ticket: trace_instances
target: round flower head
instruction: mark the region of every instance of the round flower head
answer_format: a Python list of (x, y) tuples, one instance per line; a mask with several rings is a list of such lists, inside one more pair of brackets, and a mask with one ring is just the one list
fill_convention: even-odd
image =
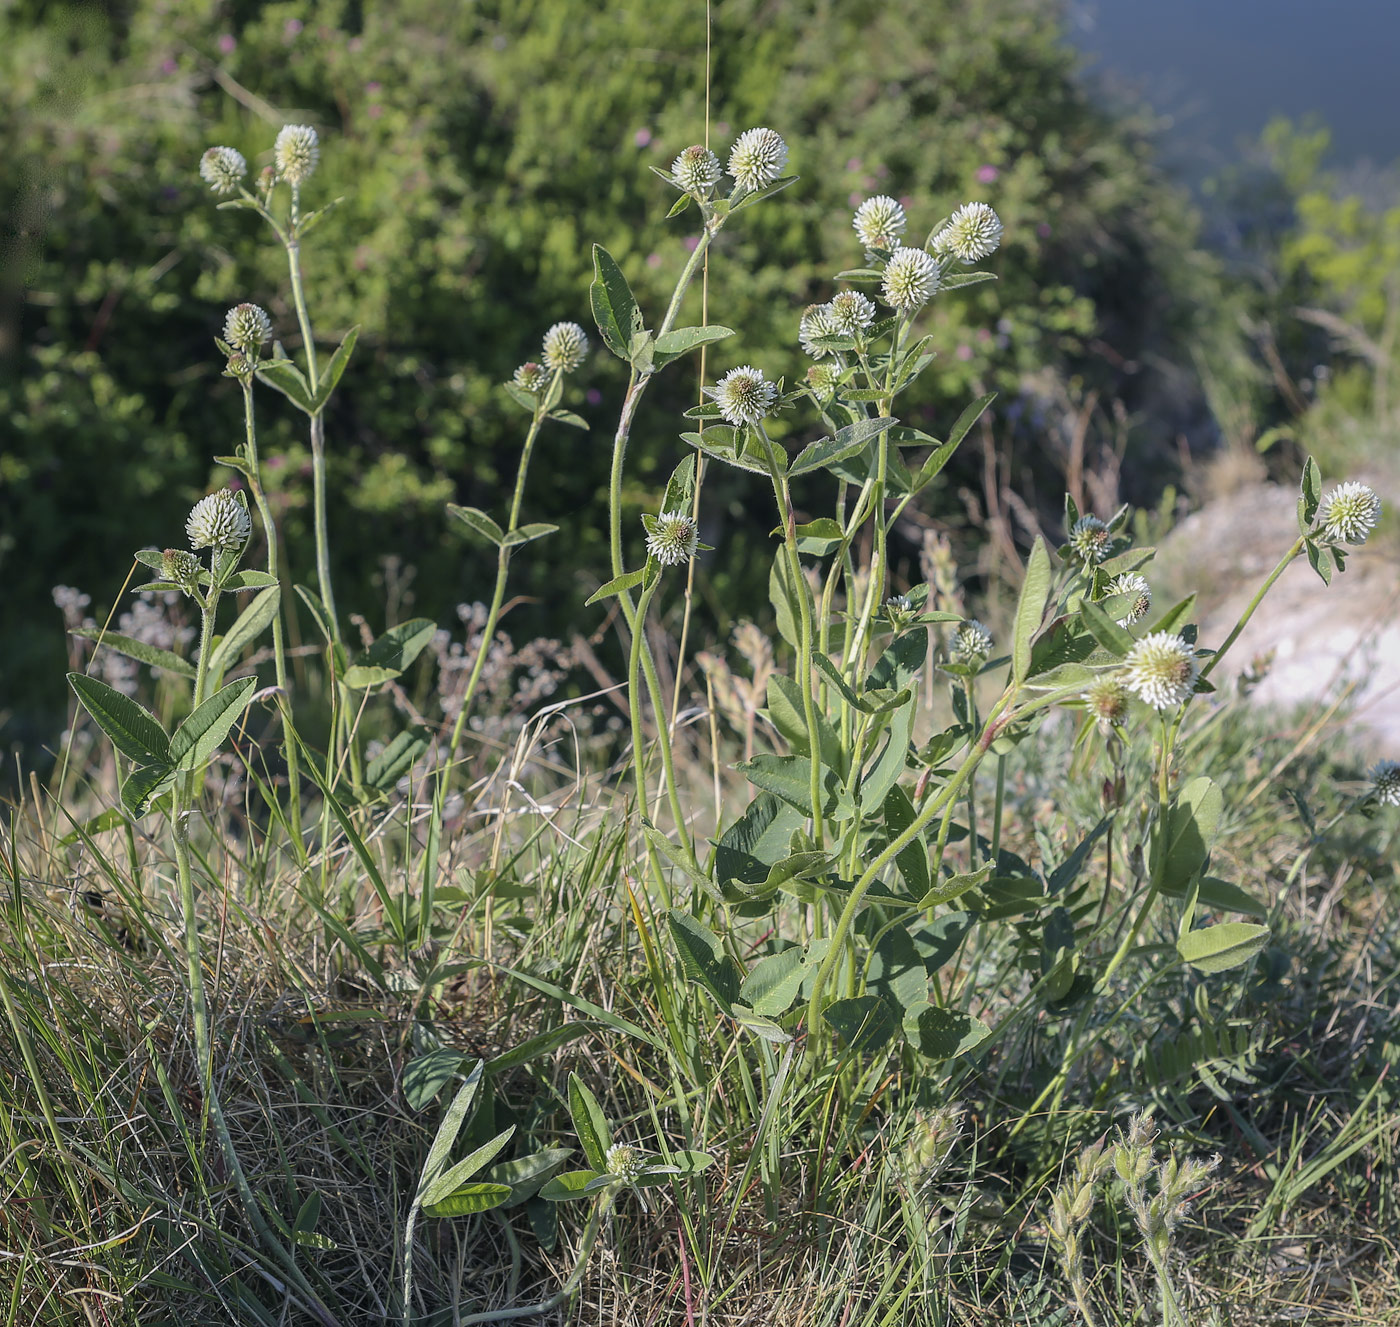
[(605, 1160), (605, 1167), (607, 1174), (630, 1183), (640, 1178), (646, 1167), (646, 1155), (638, 1148), (625, 1144), (614, 1144), (608, 1150)]
[(543, 389), (548, 381), (549, 375), (542, 365), (536, 362), (530, 361), (518, 366), (512, 376), (512, 381), (519, 387), (526, 391), (534, 393)]
[(788, 148), (781, 136), (769, 128), (757, 127), (745, 131), (734, 144), (729, 157), (728, 171), (740, 187), (750, 190), (761, 189), (775, 182), (780, 176), (788, 158)]
[(1137, 642), (1125, 660), (1123, 680), (1128, 688), (1148, 704), (1160, 711), (1168, 709), (1185, 702), (1193, 693), (1198, 666), (1194, 650), (1181, 636), (1166, 632), (1154, 632)]
[(265, 311), (258, 306), (250, 303), (241, 303), (227, 312), (224, 328), (224, 340), (238, 350), (248, 353), (254, 353), (271, 339), (272, 329), (270, 320)]
[(832, 315), (832, 306), (828, 304), (813, 304), (808, 306), (802, 315), (799, 326), (799, 340), (804, 353), (814, 358), (821, 358), (833, 352), (815, 344), (817, 338), (838, 335), (839, 330)]
[(212, 547), (216, 553), (240, 547), (251, 533), (249, 512), (230, 489), (221, 489), (200, 500), (191, 511), (186, 521), (186, 532), (193, 549)]
[(942, 250), (950, 251), (965, 262), (976, 261), (991, 255), (999, 246), (1003, 230), (1002, 224), (995, 211), (985, 203), (971, 202), (957, 209), (937, 238), (942, 241)]
[(558, 322), (551, 326), (543, 338), (542, 354), (545, 365), (550, 369), (568, 373), (579, 367), (586, 356), (588, 345), (586, 333), (579, 324), (572, 322)]
[(1128, 615), (1117, 622), (1120, 627), (1127, 627), (1139, 621), (1151, 609), (1152, 595), (1150, 584), (1138, 573), (1126, 573), (1117, 577), (1108, 584), (1107, 591), (1110, 596), (1125, 595), (1133, 595)]
[(824, 398), (834, 394), (842, 372), (835, 364), (824, 363), (811, 366), (807, 371), (806, 380), (811, 391), (819, 397)]
[(977, 620), (968, 620), (959, 627), (954, 637), (952, 648), (952, 656), (956, 662), (969, 665), (980, 663), (991, 655), (993, 647), (993, 638), (988, 628)]
[(1381, 803), (1393, 806), (1400, 806), (1400, 763), (1390, 760), (1382, 760), (1371, 769), (1369, 776), (1372, 783), (1372, 792)]
[(1094, 719), (1101, 732), (1108, 732), (1123, 720), (1128, 711), (1129, 692), (1118, 676), (1105, 676), (1097, 679), (1086, 689), (1082, 696), (1087, 711)]
[(869, 327), (875, 319), (876, 306), (867, 296), (857, 291), (848, 291), (837, 294), (827, 307), (833, 323), (840, 334), (854, 336)]
[(163, 551), (160, 578), (179, 586), (185, 594), (193, 594), (198, 586), (202, 564), (193, 552), (181, 549), (167, 549)]
[(901, 247), (894, 251), (885, 269), (882, 293), (886, 302), (903, 312), (912, 312), (926, 303), (938, 287), (940, 274), (937, 261), (921, 248)]
[(1322, 500), (1320, 516), (1323, 531), (1329, 539), (1358, 545), (1363, 544), (1378, 522), (1381, 512), (1381, 503), (1374, 491), (1366, 484), (1348, 480), (1337, 487)]
[(247, 166), (244, 156), (235, 149), (224, 146), (214, 146), (206, 150), (200, 158), (199, 174), (217, 196), (236, 191), (246, 174)]
[(679, 565), (688, 561), (696, 552), (698, 541), (698, 527), (692, 516), (686, 512), (663, 512), (654, 520), (647, 538), (647, 552), (664, 565)]
[(715, 387), (704, 389), (718, 404), (723, 418), (733, 425), (756, 425), (772, 412), (778, 393), (776, 384), (767, 381), (761, 370), (745, 365), (732, 370), (721, 378)]
[(275, 143), (275, 160), (279, 176), (295, 186), (305, 182), (315, 170), (319, 159), (319, 146), (317, 133), (312, 127), (304, 125), (286, 125), (279, 131)]
[(853, 220), (853, 227), (865, 249), (894, 250), (898, 245), (908, 222), (903, 208), (894, 198), (882, 195), (868, 199), (857, 208)]
[(719, 160), (713, 152), (701, 145), (693, 145), (683, 150), (675, 159), (672, 166), (672, 179), (678, 187), (689, 193), (702, 197), (707, 196), (721, 178), (722, 170)]
[(1075, 553), (1088, 565), (1096, 564), (1105, 558), (1112, 542), (1112, 537), (1106, 524), (1096, 516), (1086, 515), (1077, 520), (1071, 530), (1068, 542)]

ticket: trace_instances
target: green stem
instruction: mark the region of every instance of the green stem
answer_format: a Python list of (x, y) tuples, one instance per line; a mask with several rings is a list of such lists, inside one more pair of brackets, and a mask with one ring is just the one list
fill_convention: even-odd
[(1268, 591), (1305, 546), (1305, 539), (1301, 534), (1263, 583), (1226, 639), (1201, 670), (1200, 679), (1205, 680), (1239, 637)]
[[(632, 629), (628, 671), (628, 697), (633, 747), (633, 766), (638, 813), (645, 816), (648, 806), (645, 761), (645, 738), (639, 682), (647, 612), (661, 580), (661, 572), (657, 567), (655, 576), (643, 587)], [(668, 910), (671, 905), (670, 891), (656, 855), (651, 852), (650, 857), (665, 906)], [(654, 709), (659, 733), (665, 726), (664, 714)]]
[[(453, 729), (449, 759), (455, 758), (469, 710), (486, 661), (504, 600), (511, 552), (510, 546), (504, 543), (498, 549), (497, 571), (492, 599), (481, 637), (481, 641)], [(521, 453), (506, 533), (513, 534), (518, 526), (526, 478), (534, 445), (545, 417), (544, 403), (554, 387), (552, 383), (538, 394), (535, 411)], [(555, 381), (561, 376), (561, 371), (555, 371)]]
[[(277, 581), (280, 591), (284, 590), (280, 575), (279, 535), (263, 488), (256, 434), (252, 376), (242, 379), (245, 410), (245, 458), (249, 483), (262, 524), (267, 545), (267, 572)], [(284, 605), (280, 601), (272, 622), (275, 680), (280, 693), (279, 707), (284, 728), (291, 724), (290, 687), (287, 674), (284, 629)], [(288, 777), (289, 817), (291, 833), (299, 857), (304, 853), (301, 819), (299, 763), (295, 743), (289, 740), (285, 744)]]

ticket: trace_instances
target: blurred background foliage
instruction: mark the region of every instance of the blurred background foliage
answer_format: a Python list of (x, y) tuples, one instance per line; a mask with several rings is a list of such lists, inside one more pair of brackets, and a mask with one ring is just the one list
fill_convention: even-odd
[[(489, 561), (444, 515), (447, 500), (500, 509), (523, 425), (499, 386), (557, 318), (588, 324), (589, 245), (600, 241), (619, 259), (645, 308), (660, 312), (694, 231), (695, 213), (664, 220), (675, 194), (650, 171), (705, 134), (705, 8), (691, 4), (325, 0), (321, 3), (12, 0), (0, 10), (0, 196), (5, 226), (0, 281), (0, 721), (9, 743), (52, 741), (62, 714), (64, 643), (50, 588), (63, 582), (90, 592), (99, 623), (118, 596), (134, 548), (178, 542), (188, 504), (229, 477), (211, 458), (232, 450), (241, 425), (237, 386), (224, 378), (212, 339), (233, 302), (262, 303), (289, 347), (297, 340), (282, 257), (251, 214), (217, 210), (196, 169), (207, 144), (236, 146), (257, 172), (283, 121), (315, 124), (324, 144), (309, 203), (344, 198), (306, 246), (314, 324), (324, 345), (361, 323), (360, 347), (329, 418), (332, 544), (340, 599), (379, 628), (407, 608), (448, 623), (454, 605), (483, 597)], [(935, 524), (966, 536), (965, 564), (993, 577), (1042, 523), (1053, 529), (1066, 481), (1086, 507), (1156, 503), (1191, 454), (1286, 441), (1311, 403), (1294, 370), (1342, 345), (1347, 402), (1387, 410), (1400, 275), (1400, 217), (1361, 200), (1338, 211), (1315, 136), (1280, 128), (1257, 163), (1221, 184), (1213, 200), (1232, 223), (1228, 241), (1205, 246), (1191, 201), (1154, 168), (1150, 120), (1101, 109), (1082, 86), (1057, 5), (1043, 0), (721, 0), (713, 6), (711, 141), (721, 155), (742, 128), (767, 123), (786, 136), (800, 184), (724, 231), (710, 268), (708, 318), (739, 330), (709, 358), (708, 376), (745, 361), (792, 380), (806, 369), (795, 334), (801, 308), (832, 293), (831, 274), (861, 261), (849, 213), (867, 195), (889, 192), (906, 201), (916, 241), (957, 203), (980, 197), (1005, 220), (1006, 244), (990, 265), (1001, 280), (935, 302), (928, 320), (941, 357), (912, 422), (940, 435), (976, 392), (1001, 392), (996, 408), (912, 520), (899, 573), (916, 580), (918, 528)], [(563, 527), (514, 565), (512, 634), (591, 628), (579, 606), (606, 569), (605, 493), (611, 433), (625, 380), (620, 363), (596, 352), (571, 389), (593, 432), (546, 431), (531, 478), (526, 516)], [(710, 475), (705, 538), (720, 546), (699, 573), (708, 635), (765, 606), (765, 495), (729, 475)], [(299, 419), (273, 394), (259, 393), (262, 445), (296, 569), (310, 576), (309, 463)], [(640, 512), (681, 454), (679, 413), (698, 391), (694, 365), (672, 370), (648, 396), (629, 459), (627, 501)], [(1318, 322), (1273, 336), (1294, 304), (1309, 302), (1357, 334)], [(700, 321), (698, 286), (685, 320)]]

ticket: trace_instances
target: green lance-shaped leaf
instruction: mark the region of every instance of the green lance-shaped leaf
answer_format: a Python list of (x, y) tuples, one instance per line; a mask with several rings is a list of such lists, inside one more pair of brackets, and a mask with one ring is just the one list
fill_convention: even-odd
[(354, 689), (363, 689), (400, 676), (429, 644), (436, 632), (436, 623), (427, 618), (414, 618), (387, 630), (366, 650), (361, 653), (346, 671), (344, 679), (346, 685)]
[(539, 1197), (548, 1202), (557, 1202), (578, 1200), (592, 1196), (586, 1187), (600, 1176), (596, 1169), (568, 1171), (554, 1177), (545, 1184), (540, 1191)]
[(1049, 553), (1043, 537), (1037, 536), (1029, 561), (1015, 615), (1012, 659), (1014, 680), (1018, 683), (1024, 682), (1030, 671), (1032, 643), (1042, 621), (1051, 585), (1051, 567)]
[(644, 568), (631, 572), (625, 573), (610, 580), (596, 590), (585, 602), (586, 607), (605, 598), (622, 594), (641, 584), (645, 575)]
[(535, 1196), (539, 1191), (567, 1162), (572, 1153), (570, 1148), (548, 1148), (534, 1154), (494, 1165), (488, 1174), (488, 1180), (493, 1183), (506, 1185), (511, 1190), (504, 1206), (516, 1206)]
[(655, 339), (653, 350), (654, 365), (658, 370), (679, 357), (703, 345), (721, 340), (733, 335), (732, 329), (717, 324), (672, 330)]
[(733, 960), (723, 953), (718, 937), (689, 915), (674, 908), (667, 917), (681, 967), (687, 978), (706, 989), (726, 1014), (738, 994), (741, 979)]
[(220, 678), (236, 660), (246, 646), (256, 639), (275, 617), (280, 603), (280, 588), (275, 583), (261, 590), (239, 617), (211, 654), (208, 667), (212, 675)]
[(405, 1066), (402, 1079), (404, 1096), (411, 1109), (419, 1111), (429, 1104), (456, 1075), (468, 1058), (464, 1053), (448, 1048), (439, 1047), (417, 1056)]
[(487, 1062), (486, 1071), (488, 1076), (500, 1074), (518, 1066), (549, 1054), (568, 1042), (604, 1026), (600, 1020), (581, 1019), (568, 1022), (556, 1028), (538, 1034)]
[(176, 773), (169, 765), (160, 764), (141, 767), (133, 771), (122, 785), (121, 796), (123, 806), (134, 816), (138, 818), (148, 813), (156, 799), (174, 784)]
[(152, 667), (192, 680), (196, 674), (195, 668), (189, 661), (170, 651), (120, 633), (103, 630), (97, 627), (79, 627), (70, 629), (70, 634), (89, 640), (100, 641), (102, 646)]
[(1218, 786), (1209, 778), (1202, 776), (1188, 782), (1179, 792), (1168, 811), (1165, 839), (1165, 857), (1160, 878), (1160, 887), (1173, 891), (1184, 888), (1202, 868), (1218, 836), (1223, 809), (1223, 796)]
[(513, 1191), (509, 1185), (483, 1181), (465, 1183), (442, 1199), (424, 1204), (423, 1209), (427, 1215), (440, 1218), (477, 1214), (507, 1204)]
[(788, 474), (794, 476), (824, 468), (852, 456), (863, 448), (865, 444), (897, 423), (894, 417), (881, 417), (874, 419), (862, 419), (840, 429), (835, 436), (820, 439), (803, 449), (792, 462)]
[(171, 738), (169, 748), (170, 762), (177, 770), (195, 770), (209, 760), (227, 736), (231, 728), (246, 708), (257, 685), (257, 678), (247, 677), (232, 683), (218, 691), (190, 713)]
[(642, 329), (641, 315), (627, 280), (615, 260), (602, 246), (595, 244), (593, 250), (595, 277), (590, 287), (590, 304), (600, 335), (605, 344), (618, 358), (629, 359), (634, 336)]
[(421, 1198), (425, 1208), (440, 1203), (472, 1178), (495, 1158), (515, 1134), (515, 1126), (511, 1125), (420, 1189)]
[(1216, 973), (1240, 966), (1258, 954), (1270, 940), (1270, 928), (1264, 925), (1240, 922), (1227, 922), (1189, 932), (1178, 939), (1177, 948), (1180, 956), (1189, 966), (1206, 973)]
[(770, 954), (759, 960), (747, 974), (739, 990), (739, 998), (757, 1014), (774, 1018), (786, 1012), (796, 998), (805, 975), (803, 964), (803, 950), (797, 945), (775, 954)]
[(278, 358), (262, 362), (257, 371), (258, 379), (283, 395), (306, 414), (315, 414), (317, 407), (308, 383), (298, 367), (290, 359)]
[(267, 572), (256, 570), (242, 570), (229, 575), (220, 581), (220, 592), (227, 593), (267, 588), (277, 584), (276, 579)]
[(612, 1144), (611, 1129), (597, 1099), (576, 1073), (570, 1073), (568, 1088), (570, 1112), (576, 1135), (594, 1172), (606, 1171), (606, 1155)]
[(559, 527), (555, 525), (546, 523), (529, 523), (507, 533), (502, 540), (504, 547), (513, 547), (537, 540), (558, 531)]
[(474, 507), (466, 507), (455, 504), (447, 504), (448, 513), (486, 541), (498, 547), (505, 542), (505, 534), (497, 523), (486, 513)]
[(429, 730), (420, 726), (413, 726), (396, 734), (379, 754), (367, 764), (363, 781), (367, 786), (386, 792), (409, 772), (417, 760), (427, 748), (431, 740), (431, 734)]
[(313, 403), (314, 410), (318, 412), (324, 408), (344, 373), (355, 347), (361, 327), (357, 325), (351, 328), (328, 362), (319, 380)]
[(74, 672), (67, 674), (70, 684), (85, 708), (111, 740), (118, 751), (142, 765), (160, 765), (170, 763), (170, 744), (166, 734), (156, 717), (137, 702), (104, 683), (81, 673)]
[(1080, 603), (1080, 613), (1086, 627), (1101, 646), (1116, 658), (1125, 658), (1135, 644), (1133, 636), (1106, 613), (1098, 603), (1085, 599)]

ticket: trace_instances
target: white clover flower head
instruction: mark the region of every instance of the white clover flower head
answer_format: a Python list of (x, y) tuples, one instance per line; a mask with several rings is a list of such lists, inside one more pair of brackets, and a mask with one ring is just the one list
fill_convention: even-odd
[(722, 169), (718, 157), (710, 150), (702, 145), (693, 145), (683, 150), (674, 160), (672, 166), (672, 179), (679, 188), (698, 197), (706, 197), (722, 177)]
[(839, 330), (832, 315), (832, 306), (828, 304), (812, 304), (805, 309), (799, 322), (799, 341), (804, 352), (811, 357), (819, 359), (834, 352), (815, 344), (816, 339), (839, 334)]
[(274, 154), (279, 177), (298, 187), (313, 174), (319, 160), (319, 140), (315, 129), (306, 125), (285, 125), (279, 132), (275, 141)]
[(235, 149), (225, 146), (214, 146), (207, 149), (202, 155), (199, 166), (200, 176), (216, 195), (224, 195), (237, 190), (247, 172), (247, 163), (242, 154)]
[(745, 365), (735, 368), (724, 375), (714, 387), (705, 390), (718, 404), (723, 418), (734, 426), (757, 425), (772, 412), (778, 397), (777, 385), (766, 380), (762, 370)]
[(1392, 760), (1382, 760), (1371, 769), (1368, 776), (1371, 782), (1373, 795), (1383, 804), (1393, 806), (1400, 806), (1400, 763)]
[(913, 611), (913, 604), (906, 595), (898, 594), (888, 597), (885, 603), (886, 609), (893, 613), (908, 613)]
[(1192, 695), (1199, 667), (1193, 648), (1183, 637), (1167, 632), (1154, 632), (1138, 641), (1125, 659), (1123, 679), (1127, 687), (1155, 709), (1163, 711), (1185, 702)]
[(780, 177), (788, 158), (788, 147), (780, 135), (768, 127), (754, 127), (741, 134), (731, 150), (728, 163), (728, 172), (740, 187), (749, 190), (757, 190), (772, 184)]
[(251, 533), (251, 521), (247, 509), (230, 488), (217, 491), (200, 500), (191, 510), (186, 523), (186, 532), (192, 547), (197, 550), (210, 546), (217, 553), (241, 547)]
[(934, 255), (941, 260), (947, 260), (952, 254), (953, 233), (950, 226), (946, 224), (933, 236), (929, 246)]
[(897, 248), (907, 224), (907, 218), (903, 208), (897, 200), (883, 194), (866, 200), (856, 209), (852, 225), (865, 249), (890, 251)]
[(161, 579), (178, 585), (185, 594), (192, 595), (197, 590), (202, 565), (198, 557), (190, 551), (181, 549), (165, 549), (162, 554)]
[(1322, 529), (1328, 539), (1357, 545), (1363, 544), (1378, 522), (1381, 514), (1381, 502), (1370, 485), (1356, 481), (1346, 481), (1338, 486), (1322, 500), (1320, 515)]
[(618, 1143), (611, 1146), (606, 1154), (605, 1167), (607, 1174), (628, 1183), (635, 1183), (645, 1171), (647, 1161), (646, 1154), (640, 1149), (630, 1145)]
[(224, 340), (236, 349), (253, 355), (272, 338), (272, 327), (269, 317), (263, 309), (253, 303), (242, 303), (227, 311), (224, 327)]
[(511, 379), (515, 385), (528, 392), (537, 393), (545, 388), (549, 380), (548, 372), (540, 363), (528, 361), (515, 369)]
[(649, 531), (646, 544), (648, 554), (656, 558), (661, 564), (671, 566), (683, 564), (695, 555), (698, 543), (698, 525), (689, 513), (676, 511), (670, 512), (663, 511), (655, 519)]
[(1074, 552), (1087, 565), (1097, 564), (1106, 557), (1112, 542), (1112, 536), (1106, 524), (1097, 516), (1087, 515), (1077, 519), (1070, 532), (1069, 543)]
[(1142, 619), (1151, 608), (1152, 600), (1151, 587), (1144, 577), (1137, 573), (1125, 573), (1111, 580), (1106, 590), (1109, 596), (1128, 595), (1133, 596), (1128, 615), (1118, 621), (1118, 625), (1125, 628)]
[(1123, 721), (1128, 712), (1130, 698), (1128, 689), (1116, 674), (1096, 678), (1081, 695), (1085, 706), (1101, 732), (1107, 732)]
[(978, 664), (990, 656), (993, 648), (993, 638), (989, 629), (978, 620), (973, 619), (964, 622), (955, 633), (951, 651), (955, 662), (967, 665)]
[(987, 204), (980, 202), (969, 202), (955, 211), (939, 237), (946, 236), (945, 247), (965, 262), (973, 262), (989, 256), (999, 247), (1003, 231), (1003, 226), (995, 211)]
[(937, 261), (921, 248), (901, 247), (895, 250), (885, 268), (882, 295), (886, 302), (902, 312), (909, 313), (923, 306), (939, 286), (940, 273)]
[(588, 347), (587, 335), (579, 324), (569, 321), (561, 321), (552, 325), (543, 337), (542, 356), (547, 369), (569, 373), (579, 367), (585, 358)]
[(860, 291), (846, 290), (836, 295), (827, 307), (836, 330), (842, 335), (855, 336), (870, 326), (874, 321), (876, 310), (875, 303)]
[(820, 398), (827, 398), (834, 394), (842, 372), (837, 365), (830, 363), (819, 363), (811, 366), (807, 371), (806, 380), (811, 391)]

